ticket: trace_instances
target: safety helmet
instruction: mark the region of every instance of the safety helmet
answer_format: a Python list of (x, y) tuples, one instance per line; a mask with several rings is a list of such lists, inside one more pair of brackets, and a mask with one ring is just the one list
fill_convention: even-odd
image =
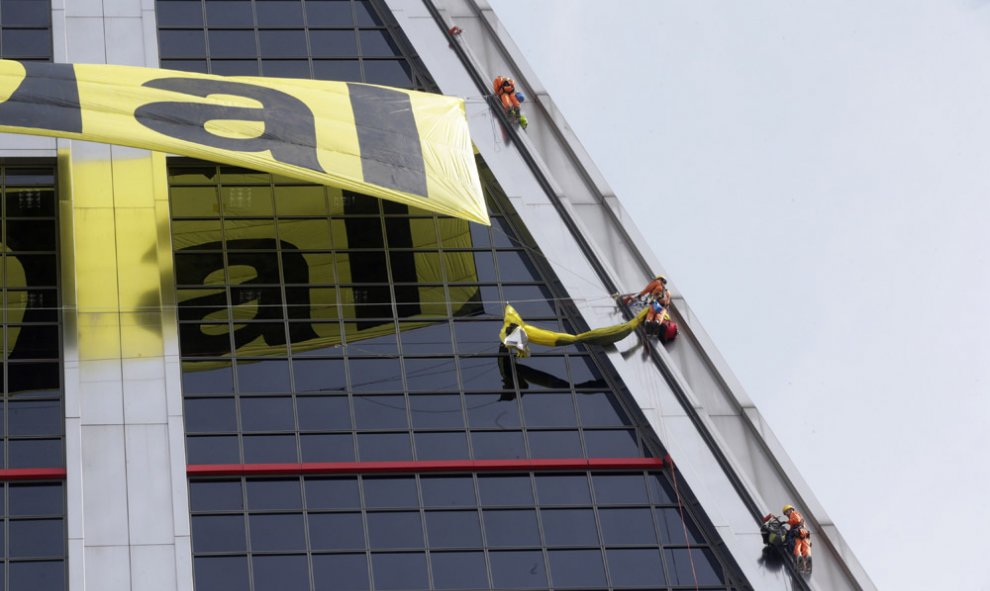
[(671, 341), (678, 335), (678, 328), (676, 322), (669, 320), (664, 320), (661, 324), (660, 328), (659, 339), (662, 342), (666, 343)]
[(525, 97), (523, 93), (521, 92), (516, 92), (515, 95), (516, 99), (520, 102), (524, 102), (525, 101)]
[(792, 505), (788, 504), (784, 505), (781, 512), (785, 514), (791, 511), (795, 510), (795, 509)]
[(666, 285), (667, 281), (667, 280), (665, 276), (661, 274), (659, 274), (655, 276), (655, 280), (659, 280)]

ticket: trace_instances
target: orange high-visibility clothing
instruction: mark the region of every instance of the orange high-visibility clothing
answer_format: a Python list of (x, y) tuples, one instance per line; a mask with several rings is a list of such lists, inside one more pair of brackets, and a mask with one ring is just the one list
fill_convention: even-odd
[(648, 296), (651, 301), (656, 301), (666, 308), (670, 303), (670, 295), (664, 283), (658, 279), (653, 279), (638, 295), (638, 297)]
[(803, 525), (803, 517), (797, 510), (793, 510), (788, 517), (787, 523), (795, 542), (792, 554), (796, 557), (810, 557), (811, 553), (810, 533)]
[(516, 96), (514, 81), (510, 78), (499, 76), (493, 81), (493, 88), (494, 92), (500, 99), (505, 110), (509, 111), (513, 109), (519, 109), (520, 103)]

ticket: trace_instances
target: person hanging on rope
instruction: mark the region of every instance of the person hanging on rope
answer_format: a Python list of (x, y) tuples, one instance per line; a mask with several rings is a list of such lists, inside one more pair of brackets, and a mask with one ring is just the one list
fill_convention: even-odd
[(657, 335), (661, 342), (671, 342), (676, 336), (678, 331), (677, 324), (671, 319), (667, 310), (670, 304), (671, 296), (667, 286), (667, 278), (663, 275), (656, 275), (654, 279), (640, 292), (636, 295), (630, 294), (622, 297), (622, 302), (628, 305), (634, 300), (638, 300), (648, 307), (649, 311), (645, 320), (644, 325), (648, 333)]
[(792, 548), (792, 552), (799, 571), (806, 572), (810, 572), (811, 568), (811, 550), (810, 533), (804, 526), (803, 517), (792, 505), (788, 504), (783, 506), (782, 513), (787, 517), (788, 533), (788, 547)]
[(493, 84), (493, 90), (495, 94), (500, 100), (504, 110), (511, 117), (518, 121), (524, 129), (527, 125), (526, 117), (521, 114), (520, 107), (521, 103), (520, 96), (524, 98), (521, 92), (516, 91), (514, 80), (508, 77), (499, 75), (495, 78)]

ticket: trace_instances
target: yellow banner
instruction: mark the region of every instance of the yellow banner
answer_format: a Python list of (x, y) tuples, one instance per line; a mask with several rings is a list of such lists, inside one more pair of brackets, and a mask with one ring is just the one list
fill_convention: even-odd
[(367, 84), (255, 77), (226, 77), (158, 69), (108, 65), (56, 64), (0, 60), (0, 131), (69, 138), (129, 146), (236, 165), (357, 192), (480, 223), (489, 224), (462, 99)]
[(648, 308), (643, 308), (633, 319), (621, 324), (591, 330), (575, 335), (548, 330), (526, 323), (511, 305), (506, 305), (503, 324), (499, 336), (502, 343), (519, 357), (529, 357), (528, 343), (551, 347), (562, 346), (577, 343), (586, 343), (604, 345), (616, 343), (630, 334), (642, 323), (648, 312)]

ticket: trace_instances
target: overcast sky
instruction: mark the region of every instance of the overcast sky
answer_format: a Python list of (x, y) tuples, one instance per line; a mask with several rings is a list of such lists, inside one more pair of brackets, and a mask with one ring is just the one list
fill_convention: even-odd
[(990, 263), (990, 2), (973, 0), (693, 1), (641, 0), (489, 0), (625, 207), (632, 212), (669, 276), (683, 294), (878, 587), (883, 590), (938, 589), (990, 590), (985, 559), (976, 556), (990, 523)]

